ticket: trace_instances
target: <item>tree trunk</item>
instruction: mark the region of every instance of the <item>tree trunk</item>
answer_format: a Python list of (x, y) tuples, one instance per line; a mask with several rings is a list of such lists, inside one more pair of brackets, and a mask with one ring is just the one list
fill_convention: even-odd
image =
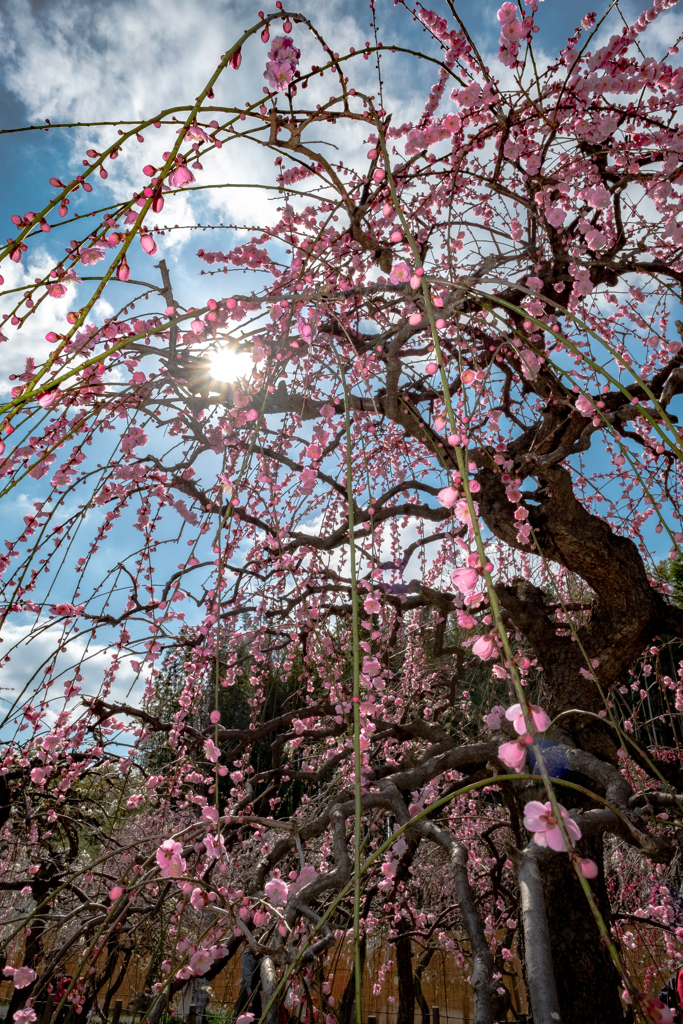
[(525, 938), (525, 958), (528, 987), (533, 1017), (537, 1024), (552, 1024), (561, 1020), (553, 965), (543, 889), (536, 851), (532, 847), (520, 853), (518, 875), (522, 926)]
[(278, 978), (273, 959), (269, 956), (265, 956), (261, 959), (260, 968), (260, 973), (262, 993), (262, 1013), (266, 1013), (266, 1010), (272, 1000), (272, 1004), (264, 1019), (264, 1024), (277, 1024), (279, 1012), (279, 1005), (278, 1000), (274, 998), (278, 983)]
[(423, 992), (421, 983), (423, 974), (425, 970), (428, 966), (436, 951), (435, 947), (430, 947), (424, 951), (414, 972), (414, 983), (416, 1000), (420, 1008), (421, 1016), (421, 1024), (430, 1024), (431, 1017), (431, 1013)]
[[(351, 972), (340, 1001), (338, 1019), (341, 1024), (355, 1024), (355, 966), (352, 966)], [(359, 947), (360, 956), (361, 978), (364, 970), (366, 955), (366, 942), (365, 931), (362, 931)], [(354, 957), (351, 964), (355, 963)]]
[(396, 1024), (414, 1024), (415, 1016), (415, 990), (413, 978), (412, 959), (412, 944), (409, 936), (401, 933), (409, 932), (410, 927), (407, 921), (401, 920), (397, 928), (399, 935), (396, 941), (396, 963), (398, 982), (398, 1011)]
[[(541, 869), (556, 986), (563, 1024), (623, 1024), (624, 1018), (619, 992), (619, 977), (600, 936), (597, 926), (569, 859), (565, 856), (558, 854), (544, 857)], [(598, 836), (583, 840), (579, 847), (582, 856), (592, 857), (599, 866), (599, 875), (592, 884), (596, 902), (605, 920), (609, 923), (606, 892), (602, 867), (602, 839)]]

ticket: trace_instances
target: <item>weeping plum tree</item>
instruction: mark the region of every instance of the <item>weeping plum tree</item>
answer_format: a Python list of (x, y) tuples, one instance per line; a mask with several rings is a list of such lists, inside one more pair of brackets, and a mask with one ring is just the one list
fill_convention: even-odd
[[(683, 87), (671, 0), (657, 0), (632, 22), (617, 7), (585, 16), (556, 59), (533, 56), (537, 3), (499, 8), (500, 52), (487, 63), (452, 0), (439, 12), (398, 3), (370, 39), (339, 54), (303, 11), (268, 10), (226, 50), (196, 100), (113, 126), (49, 128), (77, 133), (79, 174), (61, 166), (2, 251), (5, 353), (33, 352), (12, 376), (3, 406), (0, 471), (7, 541), (2, 555), (4, 656), (22, 683), (6, 702), (2, 772), (2, 929), (14, 1022), (33, 1022), (52, 995), (53, 1016), (106, 1015), (131, 961), (145, 962), (151, 1024), (194, 977), (213, 978), (246, 943), (260, 959), (264, 1021), (274, 1021), (280, 999), (300, 1021), (359, 1019), (369, 943), (384, 942), (385, 959), (375, 984), (398, 963), (400, 1021), (409, 1024), (427, 1008), (419, 981), (432, 956), (445, 950), (472, 986), (476, 1024), (489, 1024), (528, 1000), (536, 1024), (672, 1019), (655, 994), (680, 955), (682, 612), (656, 563), (679, 558), (682, 442), (675, 412), (683, 386), (682, 326), (677, 320), (683, 271)], [(241, 187), (267, 197), (260, 222), (221, 223), (220, 197)], [(192, 218), (193, 260), (168, 247), (178, 203)], [(59, 226), (76, 235), (45, 273), (34, 269)], [(339, 957), (353, 959), (352, 979), (337, 1003), (330, 993)], [(36, 314), (54, 322), (44, 341), (35, 335)], [(197, 253), (193, 225), (215, 232)]]

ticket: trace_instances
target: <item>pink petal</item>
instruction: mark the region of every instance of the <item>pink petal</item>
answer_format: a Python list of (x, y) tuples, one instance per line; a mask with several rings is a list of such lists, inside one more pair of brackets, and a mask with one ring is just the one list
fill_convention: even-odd
[(458, 492), (454, 487), (448, 486), (440, 491), (437, 496), (437, 499), (441, 505), (447, 508), (452, 508), (458, 500)]
[(475, 589), (477, 585), (479, 577), (475, 569), (468, 567), (459, 567), (452, 573), (451, 578), (453, 584), (462, 594), (471, 594)]
[(472, 647), (472, 652), (482, 660), (489, 660), (495, 653), (495, 646), (492, 640), (485, 637), (481, 637), (476, 640)]
[(501, 745), (498, 751), (498, 755), (501, 761), (509, 767), (519, 772), (526, 759), (526, 750), (521, 748), (517, 741), (511, 741)]
[(140, 235), (140, 242), (143, 249), (148, 255), (154, 255), (157, 251), (157, 245), (152, 236), (148, 234)]
[[(566, 850), (566, 845), (565, 840), (558, 826), (546, 830), (545, 835), (547, 846), (556, 851), (561, 852)], [(537, 839), (538, 833), (535, 836)]]
[(130, 269), (128, 265), (125, 257), (123, 257), (116, 270), (116, 275), (117, 279), (124, 282), (129, 280), (130, 276)]
[(596, 863), (589, 858), (578, 858), (578, 866), (581, 874), (585, 877), (591, 879), (597, 877), (598, 873), (598, 868)]
[(551, 721), (549, 717), (545, 711), (539, 707), (535, 706), (532, 706), (532, 718), (535, 726), (538, 732), (544, 732), (549, 728)]

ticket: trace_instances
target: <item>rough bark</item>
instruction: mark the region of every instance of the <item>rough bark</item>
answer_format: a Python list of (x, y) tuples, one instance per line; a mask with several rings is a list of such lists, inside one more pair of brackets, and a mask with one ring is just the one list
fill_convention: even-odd
[(412, 959), (413, 955), (411, 939), (406, 933), (410, 930), (408, 923), (402, 920), (397, 927), (399, 934), (395, 944), (396, 950), (396, 964), (398, 979), (398, 1011), (396, 1024), (414, 1024), (415, 1018), (415, 989), (413, 975)]
[[(550, 854), (544, 857), (540, 873), (544, 892), (553, 966), (563, 1024), (623, 1024), (623, 1011), (619, 993), (619, 979), (569, 860), (566, 856)], [(592, 887), (599, 908), (604, 918), (609, 921), (607, 897), (602, 869), (602, 836), (584, 839), (579, 846), (580, 855), (591, 857), (598, 863), (600, 872)]]
[[(265, 956), (261, 959), (260, 968), (260, 973), (262, 993), (262, 1004), (264, 1016), (263, 1020), (263, 1024), (277, 1024), (279, 1013), (279, 1002), (275, 995), (278, 983), (277, 973), (275, 967), (272, 957)], [(272, 1001), (270, 1008), (266, 1013), (267, 1007)]]
[(528, 848), (520, 856), (518, 871), (522, 924), (525, 940), (527, 980), (531, 1004), (535, 1024), (559, 1024), (561, 1016), (552, 959), (545, 902), (538, 861), (534, 851)]

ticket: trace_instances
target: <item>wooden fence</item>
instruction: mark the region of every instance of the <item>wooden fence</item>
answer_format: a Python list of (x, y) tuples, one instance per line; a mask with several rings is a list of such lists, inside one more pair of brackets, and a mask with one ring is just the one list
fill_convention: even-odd
[[(122, 1024), (122, 1017), (141, 1017), (141, 1024), (144, 1020), (144, 1014), (124, 1008), (122, 999), (117, 999), (114, 1003), (109, 1020), (109, 1024)], [(187, 1015), (175, 1014), (173, 1018), (186, 1024), (206, 1024), (204, 1013), (198, 1004), (190, 1004)], [(49, 994), (47, 999), (45, 1007), (38, 1024), (50, 1024), (54, 1007), (53, 995)], [(430, 1019), (429, 1024), (442, 1024), (442, 1015), (438, 1006), (432, 1006), (430, 1013)], [(524, 1013), (514, 1014), (515, 1024), (533, 1024), (531, 1018)], [(378, 1024), (378, 1018), (376, 1014), (367, 1014), (367, 1024)], [(472, 1017), (451, 1018), (453, 1020), (458, 1019), (467, 1024), (471, 1024)]]

